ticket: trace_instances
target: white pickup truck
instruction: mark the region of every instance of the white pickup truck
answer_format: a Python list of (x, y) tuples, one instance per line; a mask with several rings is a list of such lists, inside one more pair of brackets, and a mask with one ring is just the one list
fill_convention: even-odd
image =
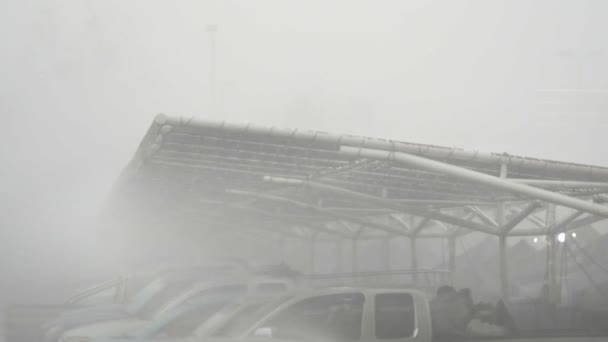
[[(428, 296), (420, 291), (405, 289), (333, 288), (300, 292), (264, 308), (250, 316), (249, 320), (241, 317), (239, 322), (227, 322), (227, 328), (217, 330), (211, 337), (199, 338), (191, 337), (189, 341), (221, 342), (268, 341), (349, 342), (408, 342), (412, 341), (429, 342), (434, 341)], [(562, 337), (518, 336), (499, 338), (492, 338), (492, 340), (525, 342), (566, 341), (584, 342), (589, 341), (608, 341), (608, 337), (588, 337), (571, 335)], [(451, 339), (441, 339), (445, 341), (455, 341), (482, 340), (462, 337)]]
[[(433, 335), (428, 296), (421, 291), (405, 289), (364, 288), (343, 287), (300, 291), (287, 294), (276, 300), (271, 301), (257, 310), (251, 311), (245, 309), (221, 321), (219, 325), (214, 321), (212, 329), (203, 329), (203, 334), (197, 334), (184, 338), (169, 338), (165, 336), (150, 338), (127, 337), (98, 339), (99, 342), (159, 341), (186, 342), (284, 342), (288, 341), (317, 342), (430, 342), (438, 340)], [(510, 341), (525, 342), (551, 342), (574, 341), (579, 342), (608, 341), (607, 337), (564, 336), (559, 337), (553, 336), (516, 336), (491, 339), (504, 342)], [(479, 341), (484, 339), (460, 337), (440, 341)]]

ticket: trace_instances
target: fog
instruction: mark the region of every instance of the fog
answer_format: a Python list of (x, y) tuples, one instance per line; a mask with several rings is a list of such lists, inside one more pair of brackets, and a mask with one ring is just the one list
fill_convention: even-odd
[[(45, 299), (45, 286), (75, 282), (120, 268), (120, 261), (107, 254), (104, 234), (96, 229), (95, 218), (112, 185), (133, 154), (154, 116), (159, 113), (272, 126), (354, 134), (608, 166), (605, 152), (607, 123), (605, 93), (608, 80), (606, 21), (607, 1), (301, 1), (83, 1), (3, 0), (0, 4), (0, 111), (2, 118), (0, 173), (3, 184), (0, 194), (0, 233), (2, 281), (0, 300), (34, 301)], [(215, 26), (215, 92), (211, 88), (210, 28)]]

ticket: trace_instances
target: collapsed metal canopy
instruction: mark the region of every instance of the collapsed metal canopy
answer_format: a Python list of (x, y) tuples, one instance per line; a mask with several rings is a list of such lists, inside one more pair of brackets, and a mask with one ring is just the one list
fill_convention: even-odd
[(125, 169), (115, 190), (114, 199), (126, 198), (151, 220), (171, 220), (173, 226), (183, 223), (217, 231), (228, 231), (243, 234), (276, 233), (295, 238), (352, 238), (361, 239), (397, 236), (453, 238), (473, 230), (502, 237), (552, 234), (584, 226), (608, 217), (608, 208), (604, 206), (602, 194), (608, 191), (608, 168), (493, 153), (328, 133), (258, 127), (171, 117), (158, 115), (140, 145), (133, 159)]

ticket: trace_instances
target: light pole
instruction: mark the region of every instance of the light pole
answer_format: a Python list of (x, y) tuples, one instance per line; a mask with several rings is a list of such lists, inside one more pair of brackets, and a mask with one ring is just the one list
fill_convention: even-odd
[(209, 67), (208, 74), (210, 105), (210, 111), (212, 115), (217, 115), (217, 98), (216, 75), (216, 35), (219, 27), (215, 24), (209, 24), (206, 28), (209, 38)]

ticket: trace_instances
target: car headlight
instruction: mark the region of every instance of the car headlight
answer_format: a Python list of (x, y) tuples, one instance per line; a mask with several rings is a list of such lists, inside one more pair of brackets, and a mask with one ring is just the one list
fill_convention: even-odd
[(66, 336), (61, 339), (61, 342), (89, 342), (92, 340), (91, 337), (83, 336)]

